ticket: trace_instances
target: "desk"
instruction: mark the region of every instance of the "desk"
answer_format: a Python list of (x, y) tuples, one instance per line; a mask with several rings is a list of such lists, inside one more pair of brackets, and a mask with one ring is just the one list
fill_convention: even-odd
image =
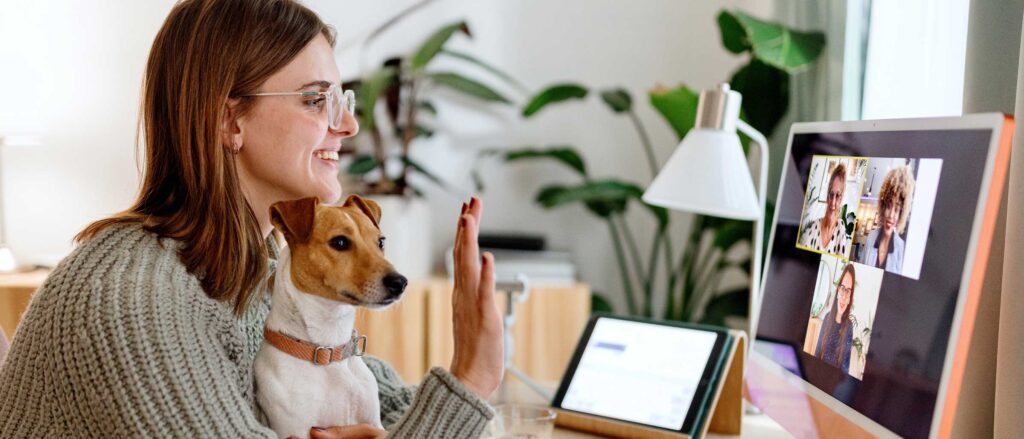
[(39, 269), (31, 271), (6, 274), (0, 274), (0, 328), (10, 340), (13, 336), (17, 325), (24, 311), (30, 302), (32, 294), (39, 288), (49, 273), (48, 269)]
[[(771, 439), (791, 438), (794, 436), (787, 432), (776, 422), (766, 415), (760, 414), (743, 415), (742, 434), (738, 436), (722, 435), (713, 433), (706, 436), (710, 439), (742, 438)], [(505, 381), (488, 401), (493, 405), (505, 402), (513, 402), (533, 404), (547, 406), (551, 403), (532, 391), (521, 382), (513, 377), (507, 377)], [(561, 428), (556, 428), (551, 439), (568, 439), (597, 438), (602, 436)], [(559, 383), (550, 381), (541, 383), (547, 388), (551, 390), (553, 394)]]

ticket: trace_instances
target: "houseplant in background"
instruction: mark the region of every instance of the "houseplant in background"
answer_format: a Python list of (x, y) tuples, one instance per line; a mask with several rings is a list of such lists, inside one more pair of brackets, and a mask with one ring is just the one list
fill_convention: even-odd
[[(613, 178), (596, 178), (588, 173), (583, 154), (571, 146), (532, 147), (484, 151), (488, 155), (500, 155), (508, 162), (536, 159), (553, 160), (564, 165), (581, 178), (577, 185), (548, 185), (536, 193), (536, 202), (547, 209), (580, 203), (591, 213), (607, 223), (615, 251), (628, 313), (652, 317), (657, 315), (652, 299), (656, 290), (664, 291), (666, 299), (660, 315), (668, 319), (723, 324), (727, 316), (744, 316), (748, 313), (749, 287), (721, 292), (722, 277), (730, 270), (740, 270), (749, 277), (751, 258), (729, 258), (732, 248), (750, 241), (752, 223), (704, 216), (695, 216), (682, 255), (677, 258), (668, 232), (672, 217), (665, 209), (643, 203), (641, 199), (645, 185)], [(749, 57), (748, 62), (735, 71), (728, 82), (744, 96), (741, 117), (759, 131), (770, 136), (788, 108), (790, 75), (806, 68), (817, 59), (824, 47), (824, 35), (817, 32), (800, 32), (738, 12), (722, 11), (717, 18), (723, 44), (728, 51)], [(699, 95), (684, 84), (673, 88), (657, 87), (649, 93), (650, 103), (666, 120), (681, 140), (694, 125)], [(600, 90), (601, 101), (615, 114), (628, 117), (635, 129), (652, 178), (657, 174), (659, 167), (646, 129), (634, 111), (632, 95), (620, 87)], [(559, 83), (546, 88), (529, 100), (522, 112), (523, 117), (531, 118), (550, 105), (586, 98), (590, 93), (588, 86), (572, 83)], [(650, 252), (646, 259), (639, 252), (635, 235), (624, 217), (633, 202), (640, 204), (654, 219), (655, 225)], [(595, 294), (595, 309), (610, 309), (608, 301)]]
[[(348, 82), (355, 90), (358, 99), (356, 113), (361, 129), (349, 148), (341, 152), (349, 162), (345, 168), (353, 191), (368, 196), (378, 202), (388, 214), (383, 217), (381, 226), (388, 238), (387, 255), (403, 273), (414, 279), (429, 276), (431, 265), (429, 241), (422, 238), (431, 234), (428, 206), (422, 198), (422, 192), (409, 177), (416, 174), (449, 191), (451, 186), (410, 155), (411, 149), (424, 139), (432, 137), (437, 129), (430, 124), (438, 114), (435, 98), (438, 90), (444, 89), (469, 97), (474, 105), (513, 105), (512, 101), (482, 81), (453, 71), (433, 69), (435, 59), (444, 58), (473, 66), (519, 91), (525, 90), (519, 83), (503, 72), (470, 54), (446, 48), (455, 35), (472, 36), (466, 21), (458, 21), (442, 26), (426, 38), (410, 54), (387, 58), (379, 67), (365, 73), (363, 77)], [(418, 3), (396, 15), (371, 32), (363, 44), (364, 48), (404, 18), (430, 2)]]

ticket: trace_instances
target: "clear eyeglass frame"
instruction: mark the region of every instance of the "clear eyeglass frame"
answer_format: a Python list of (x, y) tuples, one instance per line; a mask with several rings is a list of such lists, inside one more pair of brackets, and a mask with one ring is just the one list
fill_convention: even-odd
[(287, 92), (267, 92), (242, 95), (244, 97), (285, 96), (300, 96), (304, 97), (317, 96), (321, 96), (325, 98), (328, 105), (326, 105), (329, 126), (333, 130), (337, 130), (341, 128), (344, 112), (354, 115), (356, 103), (356, 98), (353, 90), (343, 90), (339, 84), (333, 84), (325, 91)]

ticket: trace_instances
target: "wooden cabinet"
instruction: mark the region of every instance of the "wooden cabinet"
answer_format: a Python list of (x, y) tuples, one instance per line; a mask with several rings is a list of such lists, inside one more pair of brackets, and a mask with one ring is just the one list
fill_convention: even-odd
[[(447, 279), (433, 279), (411, 283), (401, 302), (395, 306), (384, 311), (360, 310), (356, 325), (360, 332), (368, 336), (367, 353), (382, 359), (393, 365), (404, 380), (410, 383), (419, 382), (428, 369), (434, 366), (449, 367), (453, 352), (451, 284)], [(516, 305), (517, 320), (513, 328), (515, 350), (513, 354), (514, 364), (531, 377), (543, 381), (558, 381), (564, 372), (578, 340), (590, 316), (590, 289), (585, 283), (569, 287), (533, 288), (527, 300)], [(505, 310), (504, 295), (499, 294), (497, 302), (500, 312)]]
[(37, 270), (25, 272), (5, 274), (0, 274), (0, 328), (9, 340), (13, 337), (15, 329), (30, 301), (32, 294), (38, 289), (49, 274), (49, 270)]
[[(449, 367), (453, 352), (451, 283), (442, 277), (411, 282), (403, 298), (398, 304), (381, 311), (360, 309), (356, 326), (360, 333), (367, 336), (367, 353), (390, 363), (407, 383), (418, 383), (432, 366)], [(513, 332), (515, 344), (514, 364), (530, 376), (541, 381), (558, 381), (564, 372), (578, 339), (590, 316), (590, 289), (585, 283), (569, 287), (533, 288), (527, 300), (516, 305), (517, 320)], [(32, 295), (47, 277), (47, 269), (30, 272), (0, 275), (0, 327), (10, 340)], [(499, 311), (505, 311), (504, 295), (498, 294)]]

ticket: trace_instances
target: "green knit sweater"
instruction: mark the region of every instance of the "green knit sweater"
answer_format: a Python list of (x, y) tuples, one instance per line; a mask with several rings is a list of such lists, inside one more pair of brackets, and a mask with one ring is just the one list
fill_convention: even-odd
[[(82, 244), (55, 268), (35, 295), (14, 337), (10, 352), (0, 372), (0, 438), (53, 437), (276, 437), (265, 424), (254, 397), (253, 360), (261, 344), (263, 324), (268, 314), (270, 295), (266, 294), (239, 320), (227, 304), (210, 299), (176, 256), (180, 243), (169, 238), (161, 241), (137, 225), (115, 225)], [(418, 387), (406, 387), (391, 368), (380, 360), (365, 358), (379, 383), (382, 421), (392, 437), (479, 437), (493, 410), (441, 367), (432, 369)], [(272, 239), (268, 243), (273, 265), (278, 250)]]

